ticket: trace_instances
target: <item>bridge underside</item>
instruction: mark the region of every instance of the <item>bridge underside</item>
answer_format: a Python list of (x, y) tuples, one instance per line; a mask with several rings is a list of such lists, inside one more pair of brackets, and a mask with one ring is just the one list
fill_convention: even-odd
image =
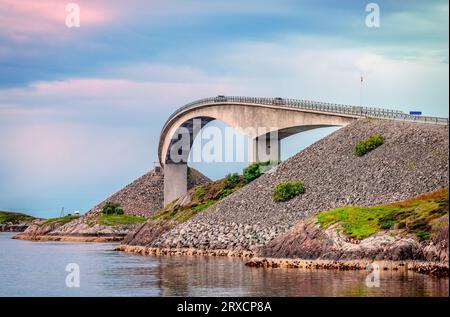
[[(280, 144), (281, 140), (295, 134), (314, 129), (333, 126), (345, 126), (357, 118), (352, 116), (323, 113), (315, 111), (300, 111), (296, 109), (286, 109), (274, 107), (261, 107), (245, 105), (215, 104), (191, 110), (172, 119), (171, 124), (163, 131), (160, 142), (159, 155), (161, 164), (164, 169), (164, 199), (165, 205), (187, 192), (187, 162), (194, 139), (205, 125), (214, 120), (219, 120), (243, 133), (251, 142), (249, 148), (249, 162), (270, 161), (280, 161), (281, 148)], [(263, 133), (258, 129), (264, 127)], [(188, 142), (182, 141), (185, 136)]]
[[(194, 139), (200, 131), (194, 128), (193, 120), (188, 121), (181, 126), (186, 129), (185, 132), (189, 131), (189, 148), (178, 152), (181, 156), (181, 161), (175, 162), (171, 159), (169, 152), (166, 158), (164, 168), (164, 203), (165, 205), (187, 192), (187, 163)], [(272, 131), (254, 138), (250, 140), (249, 157), (250, 163), (266, 161), (281, 162), (281, 140), (293, 135), (303, 132), (319, 128), (335, 126), (333, 125), (307, 125), (293, 127)], [(215, 119), (202, 117), (201, 122), (200, 129)], [(171, 145), (173, 146), (181, 139), (177, 138), (172, 141)]]

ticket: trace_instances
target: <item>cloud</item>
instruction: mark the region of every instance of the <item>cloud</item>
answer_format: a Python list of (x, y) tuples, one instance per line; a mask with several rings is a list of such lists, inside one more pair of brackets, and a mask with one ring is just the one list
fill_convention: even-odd
[(106, 175), (110, 171), (125, 166), (129, 162), (136, 159), (134, 154), (139, 139), (136, 135), (140, 132), (132, 129), (117, 129), (117, 131), (80, 123), (71, 124), (55, 122), (51, 123), (39, 123), (16, 125), (2, 130), (2, 137), (0, 141), (0, 146), (2, 150), (2, 164), (15, 166), (16, 176), (21, 179), (21, 175), (30, 180), (39, 180), (40, 186), (45, 186), (56, 181), (60, 182), (66, 179), (79, 182), (90, 178), (94, 172), (97, 176)]
[[(96, 77), (107, 69), (143, 64), (183, 65), (210, 73), (219, 71), (220, 57), (224, 55), (222, 51), (239, 43), (252, 42), (268, 42), (279, 43), (291, 37), (315, 39), (315, 44), (327, 42), (329, 48), (362, 48), (369, 52), (391, 58), (404, 59), (430, 59), (448, 63), (448, 28), (442, 26), (448, 24), (448, 2), (436, 1), (399, 3), (391, 1), (380, 1), (382, 28), (369, 30), (364, 23), (366, 14), (364, 1), (350, 1), (333, 6), (327, 1), (203, 1), (197, 0), (169, 1), (155, 0), (151, 1), (135, 0), (130, 2), (112, 1), (75, 1), (81, 5), (82, 16), (80, 29), (67, 29), (64, 24), (65, 12), (61, 6), (67, 2), (53, 0), (14, 2), (10, 0), (3, 0), (4, 5), (0, 7), (0, 21), (5, 21), (0, 30), (0, 72), (5, 75), (0, 78), (0, 86), (24, 85), (37, 81), (51, 81), (77, 77)], [(10, 38), (17, 37), (17, 41)]]
[[(159, 82), (145, 81), (135, 81), (127, 79), (101, 78), (81, 78), (67, 79), (62, 81), (38, 82), (23, 88), (9, 88), (0, 90), (0, 112), (3, 118), (9, 115), (21, 115), (27, 109), (38, 115), (37, 109), (65, 109), (70, 114), (78, 115), (91, 114), (108, 116), (111, 112), (148, 113), (160, 113), (162, 117), (168, 109), (175, 109), (183, 104), (199, 98), (225, 91), (239, 91), (238, 86), (226, 80), (209, 80), (205, 75), (189, 76), (182, 67), (181, 72), (182, 76), (188, 76), (181, 82), (174, 68), (168, 67), (170, 74), (174, 76), (174, 82), (166, 81)], [(160, 66), (154, 66), (158, 69), (165, 69)]]
[[(65, 9), (69, 1), (57, 0), (39, 0), (41, 1), (25, 0), (18, 1), (12, 0), (0, 0), (0, 36), (5, 37), (17, 42), (22, 42), (34, 39), (42, 36), (61, 39), (63, 34), (67, 29), (65, 22), (66, 17), (68, 13)], [(113, 13), (110, 7), (105, 2), (80, 0), (75, 2), (80, 5), (80, 16), (84, 27), (92, 27), (105, 24), (113, 19)]]
[(421, 108), (427, 115), (448, 116), (448, 68), (438, 60), (428, 59), (399, 59), (392, 56), (379, 54), (361, 47), (335, 46), (333, 40), (329, 42), (310, 38), (310, 37), (286, 37), (274, 42), (243, 42), (224, 48), (216, 66), (226, 76), (235, 78), (246, 91), (248, 95), (279, 96), (351, 104), (360, 104), (360, 74), (364, 75), (363, 102), (367, 105), (384, 107), (407, 111), (413, 108)]

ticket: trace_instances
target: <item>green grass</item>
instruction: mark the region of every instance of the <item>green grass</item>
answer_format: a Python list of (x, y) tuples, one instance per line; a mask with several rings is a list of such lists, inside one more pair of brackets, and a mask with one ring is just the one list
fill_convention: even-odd
[(129, 224), (136, 224), (145, 222), (147, 219), (144, 217), (132, 215), (124, 214), (122, 215), (102, 215), (97, 218), (97, 223), (101, 225), (111, 226), (115, 226)]
[(207, 209), (208, 208), (216, 203), (216, 201), (207, 201), (200, 204), (191, 208), (195, 213), (200, 212)]
[(37, 219), (33, 217), (22, 213), (14, 212), (0, 211), (0, 223), (11, 223), (16, 224), (25, 221), (31, 221), (35, 219)]
[(413, 234), (421, 240), (426, 240), (430, 238), (433, 232), (434, 224), (438, 222), (441, 217), (449, 214), (449, 203), (448, 199), (449, 195), (448, 188), (436, 191), (400, 202), (372, 207), (363, 207), (349, 206), (319, 213), (316, 217), (321, 228), (325, 229), (334, 224), (339, 223), (344, 233), (356, 239), (362, 239), (385, 230), (396, 229), (406, 233)]
[(73, 215), (71, 216), (67, 216), (55, 218), (51, 218), (47, 220), (41, 224), (39, 225), (41, 226), (54, 224), (58, 224), (63, 225), (74, 220), (79, 218), (81, 216), (77, 216)]
[(204, 197), (206, 193), (206, 191), (203, 187), (199, 186), (200, 187), (196, 187), (194, 191), (193, 197), (196, 199), (200, 199)]

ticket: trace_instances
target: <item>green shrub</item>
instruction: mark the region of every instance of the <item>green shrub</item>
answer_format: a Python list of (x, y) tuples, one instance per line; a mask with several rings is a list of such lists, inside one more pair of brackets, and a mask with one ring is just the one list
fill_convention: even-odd
[(121, 208), (116, 208), (115, 213), (117, 215), (123, 215), (124, 214), (124, 210)]
[(240, 174), (234, 173), (232, 174), (228, 174), (225, 179), (224, 186), (224, 188), (228, 189), (232, 189), (234, 188), (240, 183), (241, 179), (239, 175)]
[(260, 162), (254, 163), (247, 167), (243, 172), (244, 179), (246, 183), (249, 183), (261, 176), (263, 172), (269, 168), (270, 168), (270, 161), (263, 161), (265, 162)]
[(217, 194), (214, 198), (217, 199), (221, 200), (222, 199), (228, 196), (234, 192), (231, 189), (227, 188), (222, 188)]
[(118, 206), (120, 205), (112, 202), (108, 202), (103, 206), (102, 211), (102, 213), (108, 215), (123, 215), (124, 213), (123, 209)]
[(368, 139), (359, 141), (355, 146), (354, 152), (356, 156), (362, 156), (378, 147), (384, 143), (384, 137), (381, 135), (376, 134), (369, 137)]
[(300, 181), (288, 181), (279, 184), (274, 188), (273, 193), (273, 197), (274, 201), (279, 202), (286, 201), (304, 193), (305, 192), (304, 183)]

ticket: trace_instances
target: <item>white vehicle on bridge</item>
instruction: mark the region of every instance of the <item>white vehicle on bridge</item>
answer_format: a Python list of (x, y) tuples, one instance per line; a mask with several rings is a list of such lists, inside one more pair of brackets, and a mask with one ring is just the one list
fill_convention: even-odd
[(273, 104), (278, 105), (285, 105), (286, 103), (284, 99), (280, 97), (277, 97), (273, 99), (272, 102)]

